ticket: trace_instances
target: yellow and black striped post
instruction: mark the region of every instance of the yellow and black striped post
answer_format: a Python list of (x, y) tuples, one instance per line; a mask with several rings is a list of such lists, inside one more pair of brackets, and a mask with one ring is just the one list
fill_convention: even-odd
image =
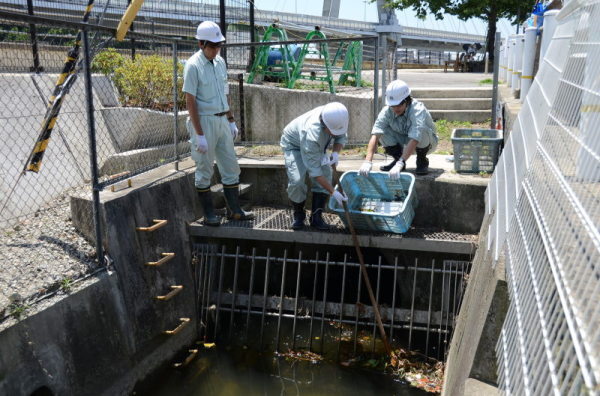
[[(73, 46), (68, 52), (63, 69), (57, 80), (52, 94), (49, 100), (48, 105), (39, 136), (26, 164), (24, 171), (39, 172), (44, 154), (47, 147), (61, 107), (65, 95), (76, 80), (75, 68), (80, 51), (82, 36), (82, 32), (79, 31)], [(89, 0), (82, 21), (86, 24), (89, 19), (95, 0)]]

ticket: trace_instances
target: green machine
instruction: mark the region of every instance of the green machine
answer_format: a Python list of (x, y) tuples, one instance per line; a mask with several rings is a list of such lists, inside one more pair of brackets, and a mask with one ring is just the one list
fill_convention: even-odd
[[(349, 77), (354, 77), (356, 86), (360, 86), (360, 75), (362, 67), (362, 42), (344, 43), (339, 47), (332, 64), (329, 58), (329, 47), (326, 42), (316, 43), (304, 43), (301, 47), (285, 44), (275, 46), (273, 38), (278, 38), (278, 41), (288, 41), (286, 31), (273, 24), (266, 31), (261, 41), (271, 43), (268, 45), (260, 46), (258, 50), (248, 76), (247, 83), (253, 83), (257, 75), (261, 75), (282, 81), (289, 88), (294, 88), (295, 83), (301, 79), (327, 82), (330, 93), (335, 93), (335, 87), (333, 81), (333, 69), (341, 71), (340, 84), (345, 83)], [(317, 39), (327, 39), (317, 26), (314, 31), (309, 32), (306, 37), (306, 41)], [(346, 55), (343, 68), (336, 68), (332, 66), (341, 55), (346, 49)], [(308, 57), (322, 59), (323, 64), (315, 65), (307, 65), (304, 60)], [(325, 72), (324, 75), (317, 75), (317, 72)]]
[(338, 84), (341, 85), (347, 85), (349, 76), (354, 78), (354, 86), (359, 87), (361, 86), (362, 61), (363, 45), (361, 41), (353, 41), (351, 42), (342, 42), (338, 48), (332, 64), (334, 67), (344, 51), (346, 52)]

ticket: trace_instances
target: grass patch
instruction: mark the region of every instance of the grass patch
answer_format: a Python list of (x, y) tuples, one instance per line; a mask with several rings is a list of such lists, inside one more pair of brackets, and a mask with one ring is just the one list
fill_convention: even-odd
[(481, 80), (480, 79), (479, 84), (483, 85), (486, 84), (493, 84), (493, 79), (489, 78), (485, 79)]

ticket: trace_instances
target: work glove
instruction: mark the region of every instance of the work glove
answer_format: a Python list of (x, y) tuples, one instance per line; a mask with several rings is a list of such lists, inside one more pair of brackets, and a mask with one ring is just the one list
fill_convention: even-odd
[(333, 151), (330, 158), (329, 165), (333, 166), (333, 167), (337, 166), (337, 165), (339, 161), (339, 156), (338, 152), (334, 151)]
[(229, 122), (229, 126), (230, 130), (233, 140), (235, 140), (238, 134), (238, 129), (236, 125), (235, 121), (231, 122)]
[(208, 144), (206, 139), (204, 135), (200, 135), (196, 134), (196, 146), (197, 144), (196, 150), (201, 153), (206, 153), (208, 150)]
[(372, 162), (370, 161), (365, 161), (361, 166), (359, 170), (359, 173), (362, 177), (363, 176), (367, 177), (372, 168)]
[(344, 201), (348, 201), (348, 197), (344, 194), (346, 193), (342, 193), (336, 190), (332, 195), (332, 197), (336, 200), (339, 205), (339, 206), (343, 207), (343, 203)]
[(398, 180), (400, 177), (400, 173), (406, 164), (402, 158), (397, 161), (397, 162), (393, 168), (389, 171), (389, 175), (390, 179), (394, 180)]

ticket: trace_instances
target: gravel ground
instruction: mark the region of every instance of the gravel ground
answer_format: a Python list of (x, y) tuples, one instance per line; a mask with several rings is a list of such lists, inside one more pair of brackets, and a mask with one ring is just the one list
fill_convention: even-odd
[(69, 199), (71, 191), (54, 200), (51, 207), (41, 209), (12, 227), (0, 230), (0, 262), (2, 266), (0, 272), (0, 323), (12, 315), (17, 316), (26, 312), (24, 308), (55, 292), (69, 292), (75, 282), (98, 268), (95, 258), (95, 248), (79, 234), (72, 224), (70, 212)]

